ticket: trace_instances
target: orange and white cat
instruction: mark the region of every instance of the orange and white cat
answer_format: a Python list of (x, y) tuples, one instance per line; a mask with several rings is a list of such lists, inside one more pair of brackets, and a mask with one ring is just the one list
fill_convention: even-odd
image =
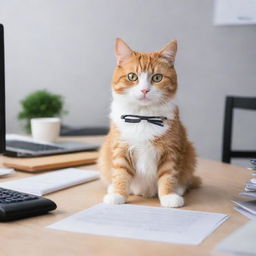
[[(187, 137), (186, 131), (179, 118), (179, 110), (174, 101), (177, 88), (177, 77), (174, 64), (177, 48), (177, 41), (172, 41), (159, 51), (151, 53), (144, 53), (131, 50), (125, 42), (117, 37), (115, 51), (117, 62), (113, 75), (112, 86), (113, 99), (110, 112), (111, 124), (110, 131), (100, 151), (99, 163), (102, 178), (108, 185), (108, 192), (104, 197), (104, 203), (121, 204), (126, 202), (129, 194), (140, 195), (146, 197), (152, 197), (158, 194), (162, 207), (180, 207), (184, 205), (183, 195), (187, 189), (200, 185), (200, 178), (194, 175), (196, 160), (196, 154), (194, 148)], [(137, 123), (131, 123), (121, 119), (121, 115), (160, 116), (165, 117), (162, 126), (143, 120)]]

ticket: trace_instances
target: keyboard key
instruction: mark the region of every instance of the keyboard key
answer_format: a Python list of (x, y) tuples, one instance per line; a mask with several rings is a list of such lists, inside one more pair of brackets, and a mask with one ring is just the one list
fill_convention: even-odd
[(22, 202), (30, 200), (34, 200), (38, 198), (38, 197), (33, 195), (21, 193), (14, 191), (1, 188), (0, 189), (0, 203), (3, 204), (15, 203)]

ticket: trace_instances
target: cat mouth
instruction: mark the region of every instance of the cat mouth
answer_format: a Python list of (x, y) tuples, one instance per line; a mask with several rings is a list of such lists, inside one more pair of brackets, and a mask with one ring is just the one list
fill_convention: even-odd
[(143, 95), (145, 96), (141, 96), (139, 99), (139, 101), (145, 102), (149, 102), (150, 100), (147, 96)]

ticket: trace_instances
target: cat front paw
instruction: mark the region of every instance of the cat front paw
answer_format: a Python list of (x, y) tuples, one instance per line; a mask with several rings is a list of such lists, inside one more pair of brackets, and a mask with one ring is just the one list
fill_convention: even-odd
[(183, 197), (175, 193), (170, 193), (172, 194), (165, 195), (160, 197), (160, 200), (161, 206), (171, 208), (182, 207), (184, 205), (184, 201)]
[(103, 199), (104, 204), (105, 203), (112, 204), (124, 204), (126, 201), (125, 197), (119, 194), (108, 193), (110, 194), (106, 194)]

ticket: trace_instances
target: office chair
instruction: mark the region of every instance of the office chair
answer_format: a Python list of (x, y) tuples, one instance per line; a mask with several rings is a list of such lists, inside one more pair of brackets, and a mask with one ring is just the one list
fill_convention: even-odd
[(256, 151), (235, 151), (231, 149), (232, 143), (232, 135), (233, 115), (233, 111), (235, 108), (239, 109), (256, 110), (256, 97), (239, 97), (227, 96), (226, 98), (225, 107), (224, 124), (223, 135), (222, 156), (222, 162), (229, 163), (231, 162), (231, 158), (256, 158)]

